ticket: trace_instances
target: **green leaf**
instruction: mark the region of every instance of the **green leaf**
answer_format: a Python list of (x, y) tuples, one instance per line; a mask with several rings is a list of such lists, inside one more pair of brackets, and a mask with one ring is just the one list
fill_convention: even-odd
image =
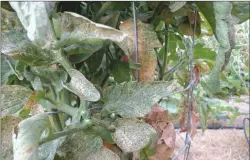
[(18, 126), (15, 128), (13, 138), (13, 143), (14, 159), (17, 160), (31, 160), (40, 159), (38, 158), (39, 146), (39, 142), (42, 135), (45, 130), (50, 128), (50, 124), (48, 115), (37, 114), (37, 115), (31, 117), (20, 122)]
[(233, 6), (232, 12), (232, 16), (233, 15), (239, 19), (239, 23), (242, 23), (246, 21), (250, 18), (250, 6), (249, 2), (231, 2)]
[(130, 81), (130, 73), (131, 71), (129, 67), (129, 64), (125, 62), (121, 62), (120, 60), (116, 60), (111, 62), (110, 70), (112, 75), (113, 76), (115, 81), (119, 83), (121, 83), (125, 81)]
[(31, 90), (28, 89), (22, 86), (16, 85), (5, 85), (1, 87), (1, 106), (2, 116), (11, 115), (17, 114), (24, 106), (24, 105), (28, 99), (30, 94), (31, 94)]
[(205, 48), (203, 47), (204, 45), (200, 43), (199, 43), (195, 45), (194, 50), (194, 59), (199, 59), (210, 60), (215, 61), (216, 59), (216, 52), (213, 51), (209, 48)]
[(110, 1), (103, 3), (101, 8), (100, 9), (96, 14), (95, 19), (97, 20), (103, 15), (107, 12), (118, 11), (120, 11), (130, 6), (132, 4), (129, 2), (119, 2), (113, 1)]
[(61, 33), (60, 42), (56, 45), (61, 46), (68, 46), (76, 43), (80, 43), (97, 45), (104, 44), (108, 42), (113, 42), (117, 44), (125, 53), (128, 56), (133, 54), (134, 52), (134, 45), (133, 41), (129, 38), (128, 39), (128, 35), (116, 29), (101, 24), (95, 23), (84, 17), (75, 13), (67, 12), (61, 14), (62, 18), (61, 26), (62, 26), (61, 30), (62, 34)]
[(17, 117), (10, 116), (6, 116), (1, 119), (1, 152), (2, 153), (1, 158), (3, 158), (5, 160), (13, 160), (13, 153), (12, 136), (12, 132), (13, 128), (17, 126), (18, 124), (22, 119)]
[(157, 134), (153, 127), (146, 123), (135, 118), (120, 118), (122, 119), (117, 119), (114, 123), (116, 129), (112, 136), (116, 144), (125, 152), (132, 152), (137, 151), (145, 147), (150, 142), (151, 136), (155, 135)]
[(215, 20), (215, 16), (214, 12), (213, 3), (209, 2), (195, 2), (195, 3), (198, 7), (199, 9), (205, 17), (206, 19), (209, 23), (212, 28), (213, 32), (215, 32), (215, 25), (216, 27)]
[(40, 65), (54, 63), (54, 53), (48, 50), (43, 50), (38, 48), (34, 45), (32, 43), (27, 37), (24, 32), (17, 30), (11, 30), (5, 33), (2, 33), (2, 48), (1, 53), (12, 57), (15, 59), (21, 60), (28, 64), (33, 65)]
[(111, 13), (113, 14), (108, 14), (108, 15), (101, 18), (99, 22), (106, 25), (111, 27), (116, 28), (118, 24), (120, 24), (119, 22), (120, 12), (116, 11), (118, 12)]
[(103, 145), (102, 139), (98, 136), (97, 136), (92, 132), (79, 132), (67, 137), (61, 146), (58, 151), (59, 156), (66, 159), (76, 160), (83, 159), (87, 159), (88, 156), (90, 156), (96, 152), (99, 152)]
[(72, 45), (68, 47), (67, 46), (64, 50), (68, 56), (69, 54), (70, 56), (69, 58), (70, 62), (75, 63), (79, 63), (87, 59), (94, 53), (102, 48), (102, 44), (94, 44), (96, 45), (88, 44), (82, 44), (78, 45)]
[(143, 117), (148, 113), (152, 110), (151, 109), (152, 105), (158, 102), (161, 98), (166, 97), (173, 92), (181, 88), (177, 81), (172, 81), (168, 82), (154, 82), (150, 84), (146, 83), (139, 82), (125, 82), (118, 85), (109, 87), (105, 90), (104, 91), (103, 96), (103, 100), (105, 103), (103, 110), (101, 112), (102, 116), (107, 116), (112, 113), (114, 113), (122, 116), (123, 117)]
[(52, 42), (56, 40), (56, 38), (49, 18), (50, 14), (50, 13), (53, 9), (55, 2), (9, 2), (11, 6), (15, 11), (24, 28), (27, 30), (27, 35), (28, 37), (32, 42), (34, 44), (40, 48), (48, 48), (51, 46)]
[(82, 73), (77, 70), (73, 69), (69, 69), (71, 70), (68, 70), (68, 74), (70, 75), (71, 79), (70, 83), (65, 84), (64, 87), (67, 89), (80, 97), (80, 99), (83, 99), (89, 101), (98, 101), (100, 98), (100, 94), (98, 90), (94, 87), (94, 85), (85, 78)]
[(224, 70), (225, 66), (229, 61), (230, 56), (235, 44), (235, 39), (234, 34), (235, 36), (234, 23), (235, 23), (231, 15), (232, 9), (232, 4), (229, 2), (213, 2), (214, 11), (216, 20), (216, 30), (215, 30), (217, 41), (218, 41), (220, 45), (216, 57), (216, 61), (214, 66), (212, 70), (209, 74), (208, 76), (206, 85), (208, 90), (212, 93), (216, 93), (220, 91), (220, 72)]

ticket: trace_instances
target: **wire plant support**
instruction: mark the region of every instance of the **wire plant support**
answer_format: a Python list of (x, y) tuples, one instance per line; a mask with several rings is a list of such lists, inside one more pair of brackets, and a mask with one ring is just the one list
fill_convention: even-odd
[[(189, 59), (189, 64), (188, 68), (190, 77), (188, 86), (184, 89), (170, 94), (170, 95), (181, 92), (187, 91), (187, 100), (188, 104), (187, 109), (188, 118), (186, 126), (187, 130), (185, 140), (185, 144), (184, 146), (175, 157), (172, 158), (172, 160), (176, 160), (177, 158), (183, 154), (184, 154), (184, 159), (186, 160), (188, 157), (191, 144), (191, 139), (192, 127), (191, 108), (193, 104), (193, 94), (195, 79), (196, 79), (194, 75), (193, 74), (193, 63), (194, 55), (193, 55), (195, 35), (196, 30), (197, 16), (197, 11), (195, 10), (193, 15), (194, 21), (194, 25), (192, 39), (192, 51), (190, 52)], [(138, 62), (138, 41), (137, 22), (136, 11), (134, 2), (132, 2), (133, 16), (134, 27), (135, 41), (135, 60), (137, 64)], [(136, 81), (138, 81), (139, 75), (139, 73), (137, 69), (136, 71)], [(191, 131), (189, 129), (190, 127)]]

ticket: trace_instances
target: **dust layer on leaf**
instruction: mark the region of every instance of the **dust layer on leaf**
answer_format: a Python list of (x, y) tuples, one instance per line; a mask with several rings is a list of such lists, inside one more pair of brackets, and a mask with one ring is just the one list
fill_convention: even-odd
[(151, 106), (159, 101), (161, 98), (166, 97), (171, 93), (181, 88), (179, 84), (174, 80), (175, 81), (165, 82), (154, 82), (150, 84), (141, 82), (130, 82), (122, 83), (116, 86), (109, 87), (103, 91), (103, 100), (105, 103), (105, 105), (101, 113), (103, 117), (108, 116), (113, 113), (120, 115), (123, 117), (143, 117), (151, 111)]
[(28, 99), (30, 94), (31, 94), (31, 90), (22, 86), (16, 85), (5, 85), (1, 87), (1, 103), (2, 116), (11, 115), (17, 114), (23, 107), (25, 103), (26, 103)]
[(117, 119), (114, 123), (116, 130), (112, 135), (113, 138), (116, 144), (125, 152), (132, 152), (137, 151), (143, 148), (149, 143), (152, 136), (152, 135), (156, 134), (155, 130), (149, 125), (146, 123), (135, 118), (120, 118), (122, 119)]
[(13, 153), (12, 136), (12, 132), (13, 128), (17, 126), (19, 122), (21, 122), (22, 119), (17, 117), (11, 116), (6, 116), (1, 119), (1, 138), (2, 142), (1, 153), (2, 153), (1, 157), (5, 160), (13, 160)]

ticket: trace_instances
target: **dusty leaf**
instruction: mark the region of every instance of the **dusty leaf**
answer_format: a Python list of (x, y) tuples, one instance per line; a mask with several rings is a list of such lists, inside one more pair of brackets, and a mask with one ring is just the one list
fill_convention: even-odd
[(3, 158), (5, 160), (13, 160), (13, 153), (12, 136), (12, 132), (13, 128), (17, 126), (19, 122), (21, 122), (22, 119), (17, 117), (10, 116), (6, 116), (1, 119), (1, 152), (2, 153), (1, 158)]
[(68, 83), (64, 85), (64, 87), (80, 97), (82, 99), (89, 101), (98, 101), (100, 98), (100, 94), (98, 90), (94, 87), (94, 85), (85, 78), (82, 73), (77, 70), (73, 69), (71, 69), (67, 71), (71, 78), (71, 81)]
[(59, 138), (54, 140), (43, 144), (39, 146), (39, 151), (38, 153), (39, 159), (46, 160), (54, 160), (57, 150), (64, 141), (65, 137), (61, 137)]
[(19, 19), (23, 26), (27, 31), (27, 35), (28, 37), (33, 43), (34, 44), (40, 48), (46, 48), (50, 47), (51, 43), (56, 39), (49, 17), (51, 12), (52, 11), (55, 4), (54, 2), (9, 2), (11, 6), (15, 11), (16, 12)]
[(53, 57), (54, 53), (49, 50), (45, 50), (41, 49), (36, 46), (30, 41), (26, 35), (26, 33), (20, 30), (10, 30), (10, 31), (3, 33), (2, 34), (2, 46), (1, 53), (2, 53), (15, 59), (21, 60), (30, 65), (41, 65), (54, 63), (55, 61)]
[(10, 67), (13, 66), (18, 62), (16, 61), (15, 60), (11, 58), (6, 56), (7, 55), (1, 54), (1, 86), (7, 84), (10, 76), (13, 76), (15, 73), (13, 69)]
[(17, 127), (15, 127), (14, 132), (12, 136), (13, 143), (14, 159), (15, 160), (31, 160), (38, 159), (39, 145), (39, 143), (41, 136), (46, 129), (49, 129), (50, 125), (49, 119), (47, 115), (43, 114), (38, 114), (34, 116), (33, 116), (22, 121), (21, 121)]
[(134, 53), (134, 46), (132, 40), (124, 33), (123, 32), (105, 25), (95, 23), (84, 17), (75, 13), (69, 12), (63, 12), (65, 13), (61, 14), (62, 19), (61, 24), (61, 35), (59, 45), (62, 46), (69, 46), (76, 43), (95, 44), (102, 44), (107, 42), (108, 41), (116, 43), (127, 55), (130, 55)]
[(58, 151), (59, 156), (66, 159), (77, 160), (81, 159), (85, 159), (93, 154), (100, 152), (101, 149), (103, 145), (102, 139), (98, 136), (96, 135), (92, 132), (79, 132), (67, 137), (66, 138), (65, 140)]
[(31, 94), (31, 90), (22, 86), (16, 85), (5, 85), (1, 87), (1, 108), (2, 116), (11, 115), (17, 114), (24, 106), (24, 105), (28, 99), (30, 94)]
[(148, 113), (152, 110), (151, 109), (152, 105), (156, 103), (162, 98), (167, 96), (171, 93), (181, 88), (177, 81), (172, 81), (168, 82), (155, 82), (151, 84), (139, 82), (125, 82), (120, 84), (116, 86), (109, 87), (105, 90), (104, 91), (103, 96), (103, 100), (105, 103), (104, 107), (102, 111), (102, 116), (107, 116), (112, 113), (114, 113), (122, 116), (123, 117), (143, 117)]
[[(138, 30), (138, 59), (140, 60), (137, 62), (141, 64), (141, 68), (139, 70), (139, 81), (152, 82), (154, 81), (154, 77), (157, 64), (157, 56), (155, 51), (154, 48), (160, 47), (162, 46), (159, 40), (158, 39), (156, 34), (150, 26), (139, 21), (137, 22)], [(125, 21), (119, 26), (120, 30), (127, 34), (128, 34), (129, 38), (135, 41), (134, 30), (133, 20), (131, 19), (130, 19)], [(129, 57), (132, 58), (135, 62), (135, 54), (134, 54)]]
[(114, 123), (116, 130), (112, 135), (113, 138), (116, 144), (125, 152), (132, 152), (137, 151), (143, 148), (149, 143), (151, 138), (156, 132), (151, 126), (146, 123), (135, 118), (123, 118), (121, 119), (117, 119)]
[(86, 158), (86, 160), (101, 160), (99, 159), (104, 160), (120, 160), (120, 158), (117, 154), (110, 150), (105, 147), (103, 147), (98, 151), (96, 152), (91, 154), (91, 155)]

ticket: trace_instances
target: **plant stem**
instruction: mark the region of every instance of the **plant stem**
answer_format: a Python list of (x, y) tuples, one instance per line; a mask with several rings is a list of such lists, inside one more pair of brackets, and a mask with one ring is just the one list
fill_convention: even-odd
[(41, 141), (39, 144), (40, 145), (45, 143), (56, 139), (64, 136), (74, 134), (74, 133), (83, 131), (94, 125), (97, 125), (102, 126), (108, 129), (108, 130), (112, 130), (113, 132), (114, 128), (113, 126), (108, 124), (101, 120), (97, 119), (87, 119), (85, 120), (81, 123), (76, 124), (72, 126), (67, 130), (63, 131), (53, 134), (46, 138), (42, 140)]
[(93, 125), (92, 121), (88, 121), (90, 122), (85, 122), (78, 124), (75, 125), (70, 129), (63, 131), (53, 134), (46, 138), (42, 140), (41, 141), (39, 144), (40, 145), (45, 143), (59, 138), (64, 136), (73, 134), (74, 133), (82, 131), (88, 128)]
[[(53, 125), (55, 130), (58, 132), (62, 131), (63, 130), (62, 127), (59, 116), (58, 114), (52, 114), (51, 117), (52, 121), (54, 125)], [(57, 94), (54, 88), (55, 87), (51, 85), (49, 86), (51, 93), (52, 91), (52, 95), (53, 99), (57, 99)], [(54, 109), (53, 109), (50, 111), (58, 111)]]
[[(167, 32), (166, 31), (165, 38), (165, 44), (164, 48), (165, 46), (164, 50), (165, 48), (163, 63), (162, 67), (160, 71), (160, 75), (159, 79), (162, 80), (163, 80), (164, 74), (165, 74), (165, 70), (167, 66), (168, 54), (167, 49), (168, 51), (168, 32)], [(165, 23), (165, 29), (168, 31), (168, 25)]]

